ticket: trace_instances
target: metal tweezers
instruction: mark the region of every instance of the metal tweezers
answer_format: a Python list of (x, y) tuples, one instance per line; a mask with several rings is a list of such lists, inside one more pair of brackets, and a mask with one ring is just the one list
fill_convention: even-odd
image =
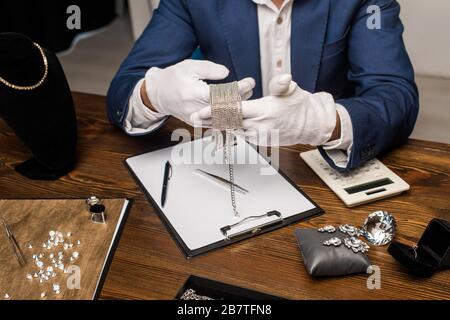
[(246, 189), (240, 186), (235, 183), (233, 183), (230, 181), (217, 175), (210, 173), (200, 169), (197, 169), (196, 171), (201, 174), (207, 177), (217, 181), (228, 186), (232, 184), (233, 184), (237, 191), (245, 195), (249, 193), (250, 192)]
[(3, 218), (0, 218), (5, 229), (8, 238), (13, 248), (14, 252), (15, 255), (19, 263), (22, 267), (26, 265), (26, 262), (23, 254), (10, 228), (10, 227)]

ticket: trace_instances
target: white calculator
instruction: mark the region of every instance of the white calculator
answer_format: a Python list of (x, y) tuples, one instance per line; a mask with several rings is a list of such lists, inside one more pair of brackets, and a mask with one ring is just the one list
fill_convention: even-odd
[[(378, 160), (374, 159), (369, 161), (364, 165), (351, 171), (347, 174), (342, 174), (333, 169), (323, 158), (318, 150), (305, 152), (300, 154), (301, 157), (312, 169), (337, 195), (348, 207), (352, 207), (402, 193), (410, 188), (408, 184)], [(336, 150), (335, 156), (340, 154), (343, 159), (346, 159), (345, 154), (340, 151)]]

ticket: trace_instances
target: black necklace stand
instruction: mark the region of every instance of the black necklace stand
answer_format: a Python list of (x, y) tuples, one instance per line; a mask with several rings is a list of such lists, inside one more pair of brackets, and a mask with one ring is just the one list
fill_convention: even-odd
[(43, 84), (32, 90), (21, 90), (20, 87), (32, 86), (38, 83), (43, 77), (45, 73), (45, 66), (43, 57), (38, 47), (27, 37), (16, 33), (0, 33), (0, 77), (19, 88), (11, 88), (0, 81), (0, 115), (17, 136), (30, 150), (33, 155), (32, 158), (16, 166), (15, 170), (29, 179), (38, 180), (56, 180), (70, 172), (74, 168), (76, 156), (76, 146), (77, 134), (76, 117), (71, 92), (62, 68), (55, 54), (44, 50), (48, 63), (48, 73)]

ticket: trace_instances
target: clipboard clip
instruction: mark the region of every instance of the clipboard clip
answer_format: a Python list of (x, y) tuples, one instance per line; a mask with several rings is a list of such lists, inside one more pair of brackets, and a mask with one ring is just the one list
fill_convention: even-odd
[[(249, 216), (234, 224), (223, 227), (220, 229), (221, 233), (225, 236), (226, 240), (231, 240), (238, 237), (249, 235), (254, 235), (260, 233), (265, 230), (273, 226), (283, 222), (282, 214), (277, 211), (271, 211), (265, 214), (257, 216)], [(274, 216), (277, 217), (275, 220), (264, 223), (255, 227), (248, 228), (231, 235), (229, 233), (232, 229), (254, 220), (270, 217)]]

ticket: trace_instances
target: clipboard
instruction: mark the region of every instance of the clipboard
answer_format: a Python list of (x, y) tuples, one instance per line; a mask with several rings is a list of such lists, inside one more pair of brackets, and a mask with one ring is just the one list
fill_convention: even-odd
[[(270, 163), (242, 138), (237, 137), (233, 152), (235, 176), (235, 183), (249, 190), (249, 195), (236, 195), (237, 206), (241, 216), (235, 217), (232, 211), (229, 188), (215, 184), (195, 173), (199, 169), (228, 179), (228, 166), (223, 163), (223, 150), (214, 151), (214, 143), (211, 136), (182, 143), (130, 157), (125, 160), (125, 165), (153, 206), (186, 258), (191, 258), (222, 247), (322, 214), (323, 210), (316, 204), (294, 183), (283, 172), (272, 167)], [(169, 183), (168, 196), (164, 207), (160, 204), (165, 162), (171, 161), (173, 176)]]

